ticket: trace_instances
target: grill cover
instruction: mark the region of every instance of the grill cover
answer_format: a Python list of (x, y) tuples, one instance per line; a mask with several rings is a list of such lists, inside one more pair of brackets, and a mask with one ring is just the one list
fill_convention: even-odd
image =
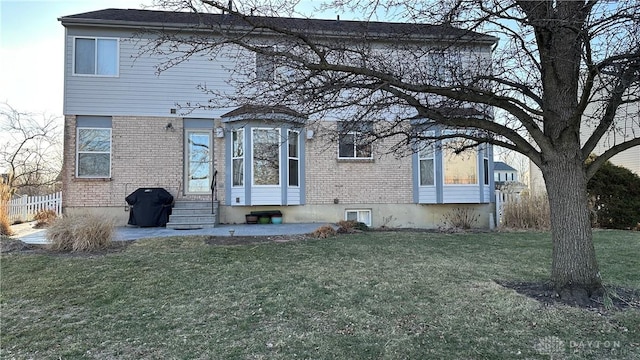
[(163, 188), (139, 188), (125, 198), (126, 202), (130, 205), (130, 211), (128, 224), (143, 227), (159, 227), (166, 226), (170, 215), (173, 202), (173, 196)]

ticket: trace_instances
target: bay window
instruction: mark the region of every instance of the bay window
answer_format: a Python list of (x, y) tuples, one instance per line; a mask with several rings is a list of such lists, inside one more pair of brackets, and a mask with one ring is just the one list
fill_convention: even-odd
[(244, 186), (244, 129), (236, 129), (231, 132), (232, 136), (232, 186)]
[(261, 185), (265, 186), (272, 185), (280, 185), (280, 145), (281, 141), (280, 134), (280, 129), (253, 128), (252, 133), (252, 138), (253, 150), (252, 154), (253, 178), (253, 185)]

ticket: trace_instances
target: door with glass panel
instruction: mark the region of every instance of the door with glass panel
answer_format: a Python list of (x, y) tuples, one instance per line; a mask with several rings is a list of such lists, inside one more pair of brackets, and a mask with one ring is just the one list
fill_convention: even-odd
[(213, 158), (212, 133), (206, 130), (188, 130), (185, 135), (185, 192), (188, 194), (198, 193), (199, 194), (211, 192), (211, 188), (213, 169), (212, 170)]

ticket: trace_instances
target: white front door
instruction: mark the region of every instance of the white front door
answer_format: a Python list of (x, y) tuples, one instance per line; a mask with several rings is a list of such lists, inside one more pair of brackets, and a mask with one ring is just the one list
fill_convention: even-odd
[(187, 130), (185, 141), (185, 192), (188, 194), (199, 193), (211, 193), (212, 169), (213, 151), (212, 140), (212, 133), (208, 130)]

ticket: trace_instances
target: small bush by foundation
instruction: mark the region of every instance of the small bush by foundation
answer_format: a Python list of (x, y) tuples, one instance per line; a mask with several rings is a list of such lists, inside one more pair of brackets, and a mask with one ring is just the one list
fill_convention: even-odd
[(86, 215), (76, 215), (66, 216), (56, 219), (47, 230), (47, 238), (51, 244), (50, 246), (52, 250), (60, 251), (81, 252), (88, 252), (107, 249), (111, 246), (115, 225), (114, 221), (102, 218), (96, 215), (90, 214)]
[(35, 227), (39, 227), (37, 228), (49, 226), (57, 217), (57, 213), (53, 210), (48, 209), (46, 210), (41, 210), (37, 212), (34, 216), (34, 220), (36, 221)]
[(313, 231), (311, 235), (316, 238), (327, 238), (332, 237), (337, 235), (337, 232), (332, 226), (328, 225), (323, 225)]
[(479, 218), (479, 214), (476, 213), (474, 209), (465, 207), (456, 208), (449, 212), (443, 215), (443, 227), (451, 229), (462, 229), (466, 230), (471, 228), (477, 225)]
[(353, 220), (342, 220), (337, 222), (338, 227), (337, 232), (340, 233), (350, 233), (369, 230), (368, 226), (364, 223)]

